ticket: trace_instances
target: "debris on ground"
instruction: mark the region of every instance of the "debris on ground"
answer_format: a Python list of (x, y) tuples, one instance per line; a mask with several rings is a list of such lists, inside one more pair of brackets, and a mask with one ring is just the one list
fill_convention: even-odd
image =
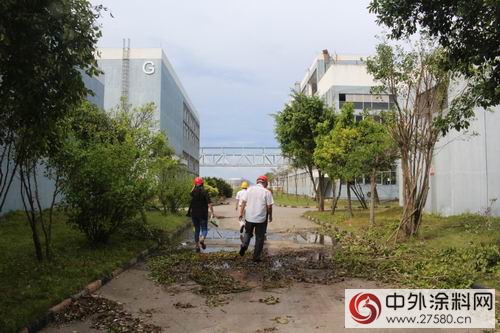
[(104, 331), (121, 333), (130, 332), (149, 332), (154, 333), (163, 332), (160, 327), (144, 322), (144, 320), (133, 316), (123, 309), (123, 305), (102, 297), (94, 295), (90, 295), (81, 297), (75, 301), (67, 308), (63, 312), (55, 314), (55, 323), (62, 324), (74, 321), (82, 321), (87, 319), (91, 319), (91, 328)]
[(190, 308), (194, 308), (197, 307), (188, 302), (184, 303), (182, 302), (178, 302), (172, 305), (178, 309), (185, 309)]
[(256, 333), (264, 333), (275, 332), (279, 331), (279, 328), (275, 327), (271, 327), (269, 328), (265, 328), (256, 330)]
[(225, 306), (223, 305), (229, 304), (229, 303), (232, 299), (232, 298), (226, 295), (208, 295), (206, 299), (206, 305), (211, 308), (216, 307)]
[[(249, 290), (255, 287), (266, 289), (286, 288), (294, 282), (329, 284), (339, 280), (335, 272), (332, 262), (328, 256), (315, 250), (287, 251), (271, 256), (266, 256), (262, 262), (254, 263), (249, 256), (242, 258), (234, 252), (225, 252), (211, 253), (200, 255), (186, 249), (171, 249), (159, 255), (150, 259), (148, 263), (152, 278), (157, 282), (164, 285), (194, 281), (198, 286), (196, 292), (205, 296), (221, 295), (241, 292)], [(212, 306), (218, 306), (215, 298), (207, 302)]]
[(285, 325), (289, 323), (291, 318), (293, 318), (290, 316), (278, 316), (272, 319), (272, 321), (274, 321), (279, 324)]
[(272, 305), (280, 303), (280, 299), (277, 297), (273, 297), (275, 296), (271, 295), (261, 299), (263, 298), (259, 299), (260, 304), (261, 303), (263, 303), (267, 305)]

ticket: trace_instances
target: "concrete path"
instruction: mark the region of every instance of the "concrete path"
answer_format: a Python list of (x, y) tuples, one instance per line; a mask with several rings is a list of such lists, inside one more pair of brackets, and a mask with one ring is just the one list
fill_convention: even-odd
[[(366, 332), (366, 330), (344, 329), (344, 289), (349, 288), (378, 288), (387, 287), (371, 281), (352, 279), (328, 285), (300, 283), (295, 283), (286, 288), (267, 290), (258, 287), (246, 292), (227, 295), (225, 305), (216, 307), (207, 307), (206, 298), (191, 291), (195, 286), (191, 283), (166, 288), (153, 283), (143, 262), (122, 274), (99, 290), (98, 294), (106, 298), (123, 304), (125, 310), (149, 323), (159, 326), (166, 332), (349, 332)], [(300, 215), (306, 210), (293, 208), (275, 208), (275, 220), (269, 225), (267, 247), (270, 253), (308, 247), (323, 247), (310, 236), (314, 234), (315, 225)], [(220, 228), (225, 230), (223, 236), (232, 236), (227, 239), (220, 239), (215, 229), (211, 230), (211, 239), (207, 242), (208, 250), (228, 250), (237, 248), (239, 240), (238, 226), (234, 204), (215, 207), (216, 215), (220, 217)], [(47, 333), (64, 332), (101, 332), (90, 328), (90, 322), (74, 322), (61, 327), (51, 326), (43, 331)], [(279, 297), (279, 304), (269, 305), (258, 301), (269, 296)], [(466, 330), (426, 330), (426, 332), (469, 332)], [(180, 308), (176, 306), (179, 302), (193, 306), (189, 308)], [(369, 332), (385, 332), (385, 329), (373, 330)], [(391, 333), (408, 331), (391, 329)]]

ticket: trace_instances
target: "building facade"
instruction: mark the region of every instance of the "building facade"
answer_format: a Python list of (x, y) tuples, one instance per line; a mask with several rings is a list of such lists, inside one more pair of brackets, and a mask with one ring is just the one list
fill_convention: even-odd
[[(475, 115), (467, 131), (459, 132), (452, 130), (436, 144), (434, 156), (430, 174), (430, 187), (425, 209), (429, 212), (440, 214), (445, 216), (472, 213), (489, 214), (500, 217), (500, 133), (498, 129), (500, 125), (500, 106), (496, 106), (489, 111), (482, 108), (475, 108)], [(457, 92), (461, 91), (464, 83), (462, 82), (452, 86), (448, 95), (448, 105)]]
[[(326, 104), (335, 110), (339, 110), (345, 102), (353, 102), (355, 110), (355, 116), (358, 121), (362, 119), (361, 113), (365, 110), (378, 111), (387, 110), (391, 107), (392, 101), (390, 95), (376, 95), (371, 93), (371, 88), (377, 85), (373, 78), (367, 71), (366, 65), (361, 56), (345, 56), (334, 54), (330, 54), (326, 49), (314, 60), (303, 79), (295, 84), (295, 90), (310, 96), (320, 96)], [(291, 170), (280, 177), (282, 186), (285, 192), (301, 195), (315, 196), (314, 189), (309, 174), (304, 170)], [(395, 167), (391, 170), (380, 171), (377, 178), (377, 190), (380, 200), (393, 200), (399, 198), (399, 189), (397, 183), (397, 168)], [(356, 182), (365, 194), (370, 191), (370, 177), (359, 177)], [(326, 196), (332, 198), (334, 191), (333, 185), (330, 180), (327, 185)], [(341, 198), (347, 194), (343, 191)]]
[(176, 155), (185, 162), (189, 170), (195, 174), (199, 174), (200, 120), (196, 110), (165, 54), (161, 48), (138, 49), (125, 46), (121, 48), (104, 48), (99, 50), (98, 63), (104, 74), (104, 109), (116, 108), (124, 97), (125, 102), (133, 107), (138, 107), (148, 103), (153, 102), (157, 108), (156, 119), (160, 130), (166, 133), (170, 144), (175, 151)]

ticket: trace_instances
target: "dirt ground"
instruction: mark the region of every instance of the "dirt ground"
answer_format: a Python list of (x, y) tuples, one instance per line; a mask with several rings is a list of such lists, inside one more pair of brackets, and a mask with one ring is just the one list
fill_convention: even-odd
[[(196, 292), (197, 285), (193, 282), (163, 286), (154, 282), (145, 263), (140, 263), (121, 274), (98, 291), (96, 295), (118, 303), (129, 314), (166, 332), (353, 332), (366, 330), (344, 329), (344, 290), (354, 288), (389, 288), (375, 282), (356, 279), (341, 280), (328, 284), (293, 282), (283, 288), (267, 290), (261, 287), (257, 281), (249, 281), (253, 288), (247, 291), (217, 296), (215, 305), (207, 301), (207, 297)], [(266, 246), (269, 257), (281, 253), (307, 249), (316, 250), (325, 249), (331, 240), (319, 237), (314, 233), (315, 225), (301, 216), (305, 210), (296, 208), (275, 208), (274, 221), (269, 225)], [(232, 204), (214, 207), (220, 222), (219, 228), (212, 228), (207, 243), (207, 251), (209, 257), (211, 252), (236, 250), (239, 245), (238, 223), (236, 219), (237, 213)], [(47, 333), (64, 332), (103, 332), (92, 328), (91, 319), (58, 325), (54, 324), (42, 331)], [(467, 330), (424, 330), (428, 332), (467, 332)], [(373, 329), (369, 332), (385, 332), (387, 329)], [(188, 248), (194, 245), (186, 240), (183, 245)], [(404, 332), (409, 330), (390, 329), (391, 332)]]

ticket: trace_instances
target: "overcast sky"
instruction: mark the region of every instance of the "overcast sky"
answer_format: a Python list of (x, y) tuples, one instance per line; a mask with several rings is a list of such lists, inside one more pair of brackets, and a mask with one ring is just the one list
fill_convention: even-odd
[[(278, 146), (274, 138), (272, 113), (279, 111), (287, 101), (290, 90), (295, 81), (300, 81), (314, 58), (324, 49), (341, 54), (367, 55), (373, 53), (381, 29), (375, 23), (375, 17), (366, 10), (369, 0), (209, 0), (147, 0), (135, 1), (113, 0), (91, 0), (95, 4), (104, 4), (114, 16), (107, 15), (101, 19), (103, 34), (99, 47), (122, 47), (122, 38), (127, 37), (131, 39), (131, 47), (162, 47), (182, 82), (201, 117), (201, 146)], [(251, 179), (264, 170), (238, 170), (234, 169), (218, 170), (205, 168), (201, 174), (212, 174), (228, 178), (248, 175)]]

